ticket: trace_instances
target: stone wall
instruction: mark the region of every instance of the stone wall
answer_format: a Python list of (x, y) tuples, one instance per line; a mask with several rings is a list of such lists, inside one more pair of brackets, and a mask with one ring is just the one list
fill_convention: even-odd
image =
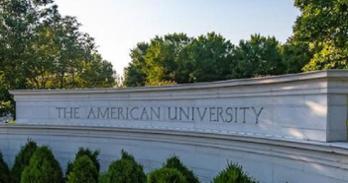
[(216, 82), (189, 84), (161, 87), (148, 87), (117, 89), (34, 90), (19, 90), (11, 91), (16, 101), (16, 125), (0, 125), (0, 149), (4, 154), (6, 161), (12, 164), (15, 155), (29, 137), (41, 144), (50, 146), (64, 168), (80, 146), (101, 150), (100, 158), (103, 171), (114, 160), (118, 158), (122, 148), (129, 151), (142, 163), (147, 171), (159, 167), (169, 155), (178, 155), (187, 165), (193, 169), (203, 182), (209, 182), (229, 161), (241, 164), (249, 174), (261, 182), (270, 183), (325, 182), (348, 182), (348, 167), (347, 118), (348, 71), (332, 70), (252, 79), (231, 80)]

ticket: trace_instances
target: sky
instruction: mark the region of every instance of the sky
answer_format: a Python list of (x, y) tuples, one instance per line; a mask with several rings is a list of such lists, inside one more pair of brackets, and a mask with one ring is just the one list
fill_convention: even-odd
[(183, 32), (190, 36), (197, 36), (213, 31), (222, 35), (236, 44), (242, 39), (248, 39), (251, 34), (258, 33), (265, 36), (275, 36), (279, 41), (284, 42), (291, 35), (294, 22), (299, 14), (299, 12), (293, 5), (293, 0), (55, 0), (61, 14), (64, 15), (75, 16), (82, 25), (81, 31), (89, 33), (94, 38), (98, 46), (98, 50), (106, 60), (112, 62), (114, 68), (118, 74), (123, 74), (123, 68), (127, 66), (130, 61), (129, 53), (131, 49), (135, 47), (138, 42), (147, 42), (156, 35), (163, 35), (176, 32)]

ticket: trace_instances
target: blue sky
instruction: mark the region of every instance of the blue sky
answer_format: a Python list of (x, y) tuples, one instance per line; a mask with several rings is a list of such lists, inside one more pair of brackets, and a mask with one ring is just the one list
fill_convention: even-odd
[(213, 31), (219, 33), (236, 44), (242, 39), (248, 39), (251, 34), (257, 33), (274, 36), (283, 43), (291, 35), (293, 23), (300, 12), (293, 5), (293, 0), (55, 0), (59, 7), (59, 11), (64, 15), (76, 16), (83, 26), (81, 30), (88, 33), (96, 39), (99, 51), (105, 59), (111, 61), (118, 74), (123, 74), (123, 68), (130, 62), (129, 52), (138, 42), (147, 41), (156, 35), (162, 35), (175, 32), (182, 32), (186, 33), (190, 36), (195, 36), (207, 33)]

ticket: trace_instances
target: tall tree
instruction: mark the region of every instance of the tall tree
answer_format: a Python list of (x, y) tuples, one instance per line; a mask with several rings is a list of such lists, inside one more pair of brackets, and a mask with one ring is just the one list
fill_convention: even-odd
[(178, 66), (177, 58), (182, 49), (188, 44), (190, 43), (191, 39), (186, 34), (180, 33), (175, 33), (173, 34), (169, 34), (162, 37), (157, 36), (151, 40), (145, 56), (145, 64), (146, 84), (151, 85), (159, 85), (163, 83), (172, 82), (176, 82), (177, 78), (177, 73), (176, 73)]
[(139, 42), (135, 48), (131, 50), (130, 57), (131, 57), (131, 61), (124, 71), (125, 74), (124, 83), (125, 86), (133, 87), (140, 86), (144, 86), (146, 81), (146, 75), (145, 70), (146, 65), (145, 60), (145, 56), (149, 46), (147, 43), (143, 42), (140, 43)]
[(311, 49), (313, 56), (308, 64), (303, 69), (304, 71), (326, 69), (348, 69), (348, 0), (332, 0), (328, 1), (324, 0), (295, 0), (295, 6), (299, 8), (302, 14), (297, 19), (294, 28), (294, 33), (293, 38), (297, 41), (307, 42)]
[(60, 15), (56, 6), (52, 0), (0, 0), (0, 77), (2, 84), (0, 91), (0, 111), (5, 110), (4, 103), (7, 106), (8, 101), (12, 101), (12, 107), (13, 102), (8, 92), (9, 89), (29, 88), (63, 88), (86, 87), (109, 87), (114, 86), (115, 82), (113, 76), (115, 73), (112, 69), (111, 63), (105, 61), (97, 51), (93, 38), (87, 34), (80, 31), (80, 23), (73, 17)]
[(227, 40), (222, 36), (213, 32), (194, 38), (193, 41), (185, 47), (179, 55), (177, 63), (178, 63), (177, 73), (177, 82), (182, 83), (186, 83), (208, 81), (213, 81), (226, 79), (230, 78), (231, 74), (230, 66), (232, 63), (232, 51), (234, 46)]
[(233, 56), (236, 61), (237, 62), (231, 65), (231, 69), (233, 70), (231, 78), (246, 78), (262, 76), (269, 75), (275, 75), (284, 73), (285, 68), (283, 64), (282, 59), (280, 48), (280, 43), (273, 37), (266, 37), (256, 34), (251, 36), (250, 40), (241, 40), (239, 44), (233, 52)]

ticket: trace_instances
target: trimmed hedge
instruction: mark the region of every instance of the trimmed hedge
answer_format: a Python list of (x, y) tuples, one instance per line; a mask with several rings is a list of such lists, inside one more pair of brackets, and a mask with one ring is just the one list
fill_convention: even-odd
[(25, 167), (23, 173), (22, 171), (21, 179), (21, 183), (61, 183), (63, 182), (63, 178), (62, 171), (57, 160), (54, 157), (54, 156), (51, 151), (47, 146), (44, 146), (37, 148), (30, 160), (29, 165)]
[(37, 148), (38, 147), (36, 143), (30, 139), (28, 139), (27, 143), (23, 146), (15, 158), (15, 161), (13, 166), (11, 170), (12, 179), (13, 183), (19, 183), (21, 180), (21, 175), (25, 167), (28, 165), (31, 158)]
[(147, 183), (189, 183), (191, 182), (187, 182), (185, 176), (178, 170), (174, 168), (162, 168), (155, 170), (150, 173), (149, 173), (147, 181)]
[(117, 182), (118, 183), (145, 183), (146, 181), (146, 177), (142, 166), (136, 162), (133, 156), (122, 150), (121, 154), (121, 159), (116, 161), (112, 162), (108, 169), (107, 173), (101, 177), (101, 179), (102, 183), (113, 183)]
[(164, 166), (166, 168), (174, 168), (181, 172), (182, 174), (185, 178), (187, 182), (192, 183), (199, 183), (199, 181), (197, 177), (194, 174), (192, 170), (190, 170), (185, 166), (183, 164), (177, 156), (172, 156), (166, 160), (166, 162)]
[[(98, 159), (99, 151), (91, 151), (90, 149), (86, 148), (84, 148), (80, 147), (78, 151), (75, 155), (75, 160), (76, 160), (80, 157), (84, 156), (84, 155), (88, 156), (93, 163), (97, 170), (98, 173), (100, 170), (100, 164)], [(72, 169), (72, 163), (70, 162), (68, 162), (66, 173), (66, 175), (68, 175)]]
[[(92, 151), (87, 148), (79, 148), (79, 151), (75, 154), (75, 159), (72, 163), (68, 162), (66, 183), (115, 183), (167, 183), (199, 183), (199, 179), (194, 175), (193, 171), (187, 168), (180, 160), (177, 156), (169, 157), (160, 169), (150, 172), (146, 177), (142, 165), (136, 162), (133, 156), (122, 150), (120, 159), (112, 162), (108, 168), (108, 171), (99, 175), (99, 171), (100, 165), (98, 159), (99, 151)], [(27, 144), (21, 148), (20, 152), (17, 154), (13, 168), (10, 172), (0, 153), (0, 183), (63, 183), (64, 179), (58, 162), (54, 157), (50, 149), (46, 146), (38, 147), (35, 142), (28, 140)], [(245, 173), (239, 164), (228, 163), (227, 167), (221, 171), (212, 181), (212, 183), (256, 183), (256, 181)]]
[(10, 182), (10, 172), (8, 167), (6, 163), (4, 162), (3, 157), (1, 151), (0, 153), (0, 183), (6, 183)]
[(84, 155), (77, 157), (77, 159), (72, 163), (70, 172), (67, 176), (67, 183), (97, 183), (98, 181), (98, 172), (96, 167), (94, 163), (90, 158), (88, 155)]
[(213, 183), (227, 183), (225, 182), (232, 183), (256, 183), (256, 181), (254, 180), (245, 173), (240, 165), (236, 164), (228, 163), (227, 167), (223, 170), (213, 179)]

